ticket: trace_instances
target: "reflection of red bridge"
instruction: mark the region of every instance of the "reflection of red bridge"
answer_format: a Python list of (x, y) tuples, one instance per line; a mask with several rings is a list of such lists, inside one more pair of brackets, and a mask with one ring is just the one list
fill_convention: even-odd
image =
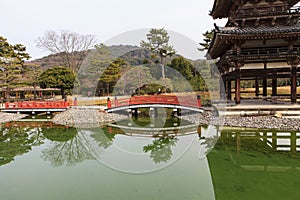
[(159, 108), (157, 107), (166, 108), (170, 108), (183, 109), (201, 112), (203, 111), (201, 107), (201, 100), (200, 96), (186, 96), (164, 95), (148, 95), (146, 96), (134, 96), (129, 98), (123, 99), (117, 99), (115, 98), (114, 100), (108, 99), (107, 106), (107, 112), (111, 112), (130, 109), (145, 108)]
[(6, 128), (14, 127), (25, 128), (33, 128), (40, 127), (45, 128), (52, 127), (61, 128), (65, 128), (68, 126), (64, 126), (56, 124), (51, 121), (51, 119), (43, 121), (37, 120), (31, 119), (33, 120), (27, 119), (29, 120), (16, 121), (6, 122), (5, 125)]
[(1, 111), (6, 112), (60, 112), (66, 110), (70, 105), (70, 103), (65, 101), (25, 101), (21, 102), (12, 102), (8, 103), (8, 102), (3, 105), (5, 106), (1, 108)]

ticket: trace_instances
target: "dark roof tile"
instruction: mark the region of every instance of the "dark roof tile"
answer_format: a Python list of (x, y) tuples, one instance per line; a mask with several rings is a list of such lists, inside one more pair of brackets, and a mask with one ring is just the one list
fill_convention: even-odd
[(219, 28), (219, 33), (222, 34), (261, 34), (286, 33), (296, 32), (300, 32), (300, 26), (298, 25), (294, 26), (282, 26), (266, 27), (268, 26), (252, 27), (243, 28), (235, 27), (227, 27)]

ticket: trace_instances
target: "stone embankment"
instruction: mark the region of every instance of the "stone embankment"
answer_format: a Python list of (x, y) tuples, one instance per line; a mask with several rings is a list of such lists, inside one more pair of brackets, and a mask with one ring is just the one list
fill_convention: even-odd
[(103, 111), (101, 111), (94, 109), (79, 109), (73, 108), (58, 114), (53, 117), (52, 121), (57, 124), (64, 125), (66, 125), (76, 127), (97, 127), (104, 124), (113, 122), (121, 120), (127, 118), (126, 116), (114, 114), (107, 113)]
[(22, 114), (8, 113), (0, 112), (0, 124), (3, 123), (12, 121), (16, 121), (21, 119), (27, 116), (26, 114)]
[(269, 116), (227, 116), (215, 117), (212, 112), (205, 112), (201, 114), (186, 115), (188, 116), (182, 116), (182, 118), (192, 123), (196, 123), (200, 125), (219, 125), (227, 127), (240, 127), (260, 129), (265, 129), (288, 130), (300, 130), (300, 119), (298, 118), (289, 118)]

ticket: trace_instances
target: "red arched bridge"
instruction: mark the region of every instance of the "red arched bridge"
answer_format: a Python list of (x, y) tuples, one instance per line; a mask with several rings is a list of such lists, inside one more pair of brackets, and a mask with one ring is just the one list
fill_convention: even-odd
[(134, 96), (129, 98), (119, 99), (116, 98), (112, 100), (108, 98), (106, 111), (108, 112), (112, 112), (131, 109), (146, 108), (165, 108), (182, 109), (194, 111), (199, 112), (203, 112), (203, 109), (201, 107), (201, 100), (200, 96), (187, 96), (165, 95), (146, 95), (144, 96)]

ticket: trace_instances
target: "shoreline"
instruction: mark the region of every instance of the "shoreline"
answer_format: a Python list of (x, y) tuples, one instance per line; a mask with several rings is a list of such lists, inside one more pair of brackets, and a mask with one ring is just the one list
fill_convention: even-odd
[[(226, 116), (215, 117), (211, 111), (205, 111), (204, 113), (198, 114), (193, 114), (182, 116), (180, 118), (195, 124), (204, 125), (216, 125), (225, 127), (240, 128), (265, 129), (269, 129), (287, 131), (300, 131), (300, 118), (296, 118), (274, 117), (273, 115), (263, 116)], [(68, 110), (61, 113), (57, 114), (52, 118), (52, 122), (56, 124), (61, 125), (76, 127), (98, 127), (104, 125), (108, 123), (112, 123), (118, 121), (129, 118), (127, 116), (115, 114), (107, 113), (106, 112), (93, 109), (88, 109), (84, 110), (72, 108)], [(17, 121), (29, 115), (23, 114), (8, 113), (0, 112), (0, 124), (12, 121)]]
[(207, 111), (207, 112), (200, 114), (194, 114), (183, 116), (181, 118), (188, 121), (192, 123), (196, 123), (200, 125), (216, 125), (224, 127), (241, 128), (264, 129), (268, 129), (286, 131), (300, 131), (300, 118), (293, 118), (275, 117), (271, 115), (265, 116), (225, 116), (215, 117), (212, 112)]
[(21, 119), (29, 115), (25, 114), (21, 114), (11, 113), (0, 112), (0, 124), (1, 124), (12, 121), (16, 121)]

